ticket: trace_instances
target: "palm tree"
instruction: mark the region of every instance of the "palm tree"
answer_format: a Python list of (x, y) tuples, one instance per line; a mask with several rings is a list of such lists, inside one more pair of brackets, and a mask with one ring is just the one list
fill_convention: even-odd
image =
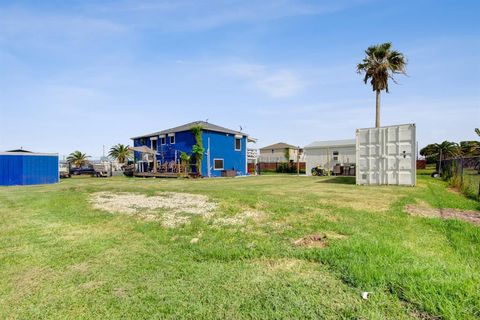
[(460, 155), (460, 149), (458, 144), (454, 142), (444, 141), (439, 144), (437, 143), (428, 145), (419, 151), (422, 156), (429, 157), (438, 156), (440, 161), (450, 157), (454, 157)]
[(460, 144), (460, 149), (462, 156), (475, 156), (479, 155), (480, 149), (480, 142), (478, 141), (461, 141)]
[(81, 152), (77, 150), (77, 151), (72, 152), (67, 158), (67, 161), (72, 164), (74, 164), (77, 168), (80, 167), (81, 167), (88, 163), (87, 157), (88, 158), (91, 156), (88, 156), (84, 153)]
[(131, 147), (129, 145), (125, 145), (118, 143), (120, 144), (114, 145), (116, 146), (111, 147), (110, 151), (108, 155), (113, 159), (117, 160), (118, 162), (123, 164), (124, 163), (133, 158), (131, 157), (133, 156)]
[(362, 62), (357, 65), (357, 73), (361, 74), (365, 74), (364, 79), (365, 85), (369, 79), (373, 89), (376, 93), (376, 128), (380, 127), (380, 94), (383, 89), (388, 93), (388, 80), (390, 79), (395, 83), (397, 83), (394, 77), (395, 74), (402, 74), (406, 75), (406, 69), (407, 61), (403, 54), (395, 50), (392, 50), (392, 44), (388, 42), (368, 47), (365, 53), (366, 55)]

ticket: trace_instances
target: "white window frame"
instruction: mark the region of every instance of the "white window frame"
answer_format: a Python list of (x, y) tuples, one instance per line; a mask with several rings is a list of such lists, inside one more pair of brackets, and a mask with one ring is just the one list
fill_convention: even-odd
[[(333, 151), (332, 153), (332, 157), (333, 161), (338, 161), (339, 157), (339, 152), (337, 151)], [(336, 155), (334, 154), (337, 153)]]
[[(213, 170), (226, 170), (224, 169), (225, 165), (224, 162), (224, 158), (214, 158), (213, 161)], [(219, 160), (221, 160), (223, 165), (222, 168), (216, 168), (215, 166), (215, 162)]]
[(166, 137), (164, 136), (165, 137), (160, 137), (160, 143), (161, 145), (165, 145), (166, 143)]
[[(236, 151), (241, 151), (242, 149), (242, 138), (235, 138), (234, 143), (235, 152)], [(237, 149), (237, 140), (240, 141), (240, 148)]]
[[(169, 144), (175, 144), (176, 141), (175, 136), (176, 135), (172, 135), (170, 136), (169, 137)], [(173, 143), (172, 141), (173, 138)]]
[[(150, 148), (153, 150), (157, 151), (158, 150), (157, 137), (152, 137), (150, 138), (151, 144)], [(154, 147), (155, 145), (155, 149)]]

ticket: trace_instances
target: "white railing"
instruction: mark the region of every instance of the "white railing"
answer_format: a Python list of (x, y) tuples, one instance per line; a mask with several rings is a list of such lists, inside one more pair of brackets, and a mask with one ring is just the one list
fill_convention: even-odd
[(247, 159), (249, 159), (253, 160), (258, 158), (258, 150), (256, 149), (247, 149)]

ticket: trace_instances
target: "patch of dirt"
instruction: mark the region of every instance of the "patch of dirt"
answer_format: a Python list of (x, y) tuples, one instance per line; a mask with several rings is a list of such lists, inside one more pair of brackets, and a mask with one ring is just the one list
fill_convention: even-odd
[[(164, 192), (154, 196), (147, 196), (143, 194), (133, 193), (98, 192), (91, 195), (90, 202), (94, 208), (106, 211), (112, 213), (121, 213), (130, 215), (134, 215), (146, 221), (161, 221), (165, 227), (173, 227), (190, 222), (191, 218), (189, 215), (197, 215), (207, 218), (211, 216), (217, 207), (215, 203), (209, 201), (208, 196), (194, 194), (184, 193)], [(164, 211), (161, 213), (157, 212), (160, 210)]]
[(327, 236), (324, 234), (319, 234), (317, 235), (309, 235), (301, 238), (295, 241), (294, 240), (294, 245), (298, 246), (309, 247), (318, 247), (322, 248), (327, 246)]
[(446, 219), (457, 219), (465, 221), (476, 225), (480, 225), (480, 211), (463, 210), (448, 208), (442, 209), (432, 208), (426, 204), (422, 203), (417, 205), (411, 204), (406, 206), (405, 209), (408, 214), (416, 216), (431, 217), (436, 217)]
[(425, 312), (416, 310), (412, 312), (411, 313), (412, 317), (416, 318), (414, 319), (427, 320), (439, 320), (443, 317), (431, 315)]
[(294, 245), (298, 246), (307, 247), (312, 247), (323, 248), (327, 246), (328, 246), (328, 239), (342, 239), (346, 238), (346, 236), (333, 232), (326, 232), (326, 233), (311, 235), (306, 236), (294, 241)]

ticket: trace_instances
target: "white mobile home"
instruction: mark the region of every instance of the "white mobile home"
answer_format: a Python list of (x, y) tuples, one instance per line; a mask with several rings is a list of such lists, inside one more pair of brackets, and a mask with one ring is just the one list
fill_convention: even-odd
[(306, 174), (311, 176), (311, 169), (319, 165), (326, 170), (333, 170), (334, 166), (338, 164), (343, 165), (355, 164), (356, 158), (356, 143), (355, 139), (345, 139), (347, 140), (317, 141), (316, 141), (304, 147), (306, 166)]

